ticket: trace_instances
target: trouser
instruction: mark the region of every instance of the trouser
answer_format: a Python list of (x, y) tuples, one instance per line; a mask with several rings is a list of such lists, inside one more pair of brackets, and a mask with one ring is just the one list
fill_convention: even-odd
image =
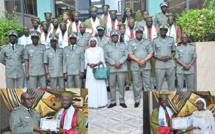
[(57, 88), (57, 84), (59, 87), (60, 88), (65, 88), (65, 83), (63, 75), (62, 77), (51, 77), (50, 82), (51, 89), (52, 88)]
[(145, 70), (143, 71), (132, 71), (133, 89), (134, 88), (133, 90), (134, 94), (134, 98), (135, 102), (140, 102), (141, 96), (141, 91), (143, 86), (144, 88), (144, 90), (147, 91), (151, 91), (151, 70)]
[(127, 61), (127, 68), (128, 70), (126, 74), (126, 83), (130, 85), (131, 83), (131, 76), (132, 78), (131, 71), (131, 61)]
[(46, 83), (46, 75), (42, 75), (40, 76), (30, 76), (28, 82), (28, 88), (37, 88), (38, 86), (38, 81), (39, 83), (39, 87), (42, 88), (47, 88)]
[(183, 89), (184, 81), (184, 79), (187, 85), (187, 91), (193, 91), (194, 76), (194, 74), (177, 74), (177, 82), (178, 80), (177, 90), (179, 91)]
[(119, 99), (120, 103), (125, 103), (124, 97), (125, 93), (124, 84), (126, 77), (126, 72), (118, 72), (114, 73), (110, 73), (109, 78), (108, 77), (109, 81), (110, 92), (111, 102), (112, 104), (116, 103), (116, 83), (118, 83), (119, 89)]
[[(28, 78), (24, 77), (24, 88), (28, 88), (27, 79)], [(25, 63), (21, 64), (23, 65), (24, 75), (25, 73)]]
[(68, 84), (68, 88), (82, 88), (82, 79), (80, 79), (80, 75), (79, 74), (77, 75), (68, 75), (68, 81), (67, 79)]
[[(24, 88), (24, 76), (23, 76), (19, 78), (6, 78), (6, 88)], [(16, 82), (16, 87), (15, 85)]]
[(165, 77), (166, 77), (168, 86), (168, 90), (173, 91), (175, 88), (174, 84), (175, 80), (175, 69), (173, 66), (172, 68), (160, 69), (155, 68), (157, 69), (155, 69), (156, 75), (156, 82), (157, 88), (155, 88), (159, 91), (163, 90), (162, 89), (163, 82)]

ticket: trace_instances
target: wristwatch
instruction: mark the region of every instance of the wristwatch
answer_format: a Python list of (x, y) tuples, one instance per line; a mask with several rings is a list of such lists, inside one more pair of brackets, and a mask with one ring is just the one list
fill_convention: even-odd
[(188, 65), (191, 67), (191, 64)]

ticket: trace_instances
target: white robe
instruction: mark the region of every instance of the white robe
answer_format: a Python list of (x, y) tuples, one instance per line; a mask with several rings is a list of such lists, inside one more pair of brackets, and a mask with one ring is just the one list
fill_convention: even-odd
[(76, 27), (76, 23), (74, 21), (72, 24), (72, 32), (76, 32), (80, 32), (79, 25), (80, 27), (81, 21), (79, 21), (78, 24), (78, 31), (77, 31)]
[(64, 34), (64, 40), (62, 37), (62, 33), (60, 30), (58, 42), (60, 48), (64, 48), (64, 47), (68, 46), (69, 42), (68, 44), (68, 32), (67, 30)]
[(28, 44), (32, 44), (31, 36), (29, 35), (27, 42), (26, 43), (26, 38), (24, 34), (21, 38), (20, 36), (18, 43), (19, 41), (19, 44), (24, 46), (24, 47)]
[(108, 104), (107, 92), (105, 80), (97, 80), (95, 79), (92, 71), (93, 69), (88, 66), (87, 67), (87, 63), (95, 63), (95, 64), (99, 62), (100, 61), (102, 61), (104, 64), (106, 66), (104, 58), (104, 53), (102, 48), (98, 47), (96, 48), (99, 48), (95, 51), (94, 51), (90, 48), (85, 51), (85, 67), (87, 71), (86, 76), (86, 86), (84, 87), (88, 88), (88, 99), (89, 97), (88, 103), (88, 107), (93, 108), (97, 108), (105, 106)]

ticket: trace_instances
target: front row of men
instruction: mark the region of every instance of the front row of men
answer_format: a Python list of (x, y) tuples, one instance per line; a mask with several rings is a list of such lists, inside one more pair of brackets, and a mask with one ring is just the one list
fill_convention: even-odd
[[(178, 83), (178, 90), (182, 90), (184, 78), (186, 82), (188, 90), (193, 90), (194, 70), (194, 64), (196, 57), (196, 53), (195, 46), (191, 44), (188, 44), (188, 38), (187, 34), (182, 34), (181, 39), (183, 42), (176, 47), (173, 38), (166, 35), (168, 29), (167, 25), (162, 25), (159, 27), (160, 31), (160, 36), (151, 41), (147, 39), (143, 39), (144, 28), (140, 26), (135, 26), (135, 38), (127, 43), (129, 44), (121, 43), (125, 46), (117, 46), (113, 41), (116, 37), (119, 41), (120, 33), (116, 29), (112, 30), (111, 39), (108, 44), (99, 43), (98, 45), (103, 48), (105, 55), (105, 59), (108, 64), (110, 64), (110, 69), (117, 70), (122, 70), (123, 65), (125, 64), (127, 69), (127, 60), (120, 60), (123, 56), (131, 58), (131, 68), (133, 84), (134, 86), (135, 96), (138, 102), (142, 85), (146, 91), (151, 90), (151, 64), (150, 60), (153, 56), (155, 59), (155, 70), (157, 86), (157, 90), (161, 90), (164, 79), (165, 77), (167, 80), (169, 90), (174, 90), (175, 70), (174, 55), (177, 62), (177, 67), (176, 71)], [(6, 66), (6, 82), (7, 88), (14, 88), (16, 83), (16, 88), (23, 88), (25, 76), (28, 80), (28, 88), (37, 88), (38, 82), (39, 82), (41, 88), (46, 88), (46, 80), (50, 80), (51, 88), (56, 88), (57, 84), (61, 88), (65, 88), (65, 79), (67, 80), (69, 88), (82, 88), (82, 79), (84, 75), (85, 63), (84, 52), (89, 46), (85, 48), (77, 44), (77, 39), (79, 41), (78, 33), (72, 31), (68, 36), (70, 41), (70, 45), (64, 48), (65, 49), (57, 47), (58, 41), (58, 37), (52, 34), (49, 36), (51, 47), (47, 49), (45, 45), (39, 43), (40, 33), (37, 31), (32, 31), (31, 36), (32, 44), (27, 45), (25, 48), (23, 46), (16, 44), (16, 42), (18, 35), (16, 31), (12, 30), (7, 33), (11, 42), (7, 45), (3, 45), (0, 56), (0, 62)], [(119, 47), (121, 52), (125, 51), (125, 56), (115, 51)], [(22, 64), (25, 60), (25, 75), (23, 69)], [(101, 26), (98, 26), (98, 31), (105, 29)], [(115, 63), (119, 63), (119, 67), (115, 66)], [(123, 85), (125, 81), (123, 81), (118, 85)], [(124, 73), (128, 71), (126, 69)], [(111, 45), (115, 44), (115, 46)]]

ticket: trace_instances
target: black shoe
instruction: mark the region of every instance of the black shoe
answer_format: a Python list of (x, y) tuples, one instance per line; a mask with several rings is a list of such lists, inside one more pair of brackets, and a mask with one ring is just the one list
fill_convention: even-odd
[(139, 102), (136, 102), (134, 106), (135, 108), (139, 106)]
[(154, 89), (156, 89), (156, 86), (154, 86)]
[(116, 104), (115, 102), (114, 104), (110, 104), (107, 108), (111, 108), (117, 105)]
[(127, 108), (127, 105), (124, 103), (120, 103), (120, 106), (124, 107), (122, 108)]
[(109, 86), (107, 86), (107, 90), (109, 93), (110, 89)]

